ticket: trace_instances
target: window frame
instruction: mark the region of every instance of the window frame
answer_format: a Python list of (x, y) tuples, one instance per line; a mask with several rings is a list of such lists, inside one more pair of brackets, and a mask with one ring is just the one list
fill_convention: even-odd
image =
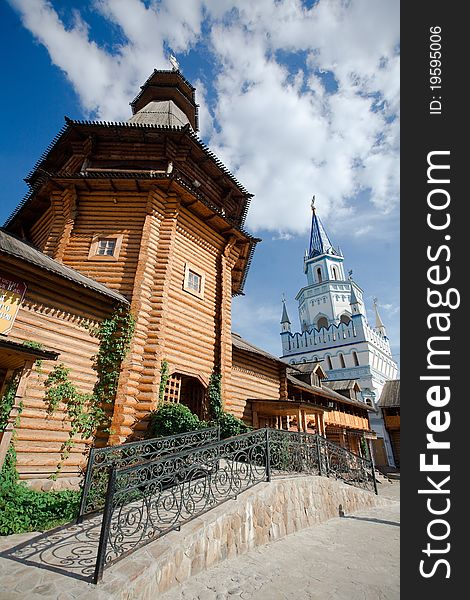
[[(93, 236), (88, 256), (88, 260), (109, 261), (113, 262), (118, 261), (123, 239), (123, 234), (97, 234)], [(112, 255), (103, 254), (98, 254), (99, 245), (101, 240), (115, 240), (114, 250)]]
[[(200, 299), (204, 299), (205, 285), (205, 273), (198, 267), (191, 263), (187, 262), (185, 264), (184, 278), (183, 285), (183, 290), (192, 295)], [(192, 273), (200, 278), (200, 287), (199, 291), (198, 291), (189, 285), (190, 275)]]

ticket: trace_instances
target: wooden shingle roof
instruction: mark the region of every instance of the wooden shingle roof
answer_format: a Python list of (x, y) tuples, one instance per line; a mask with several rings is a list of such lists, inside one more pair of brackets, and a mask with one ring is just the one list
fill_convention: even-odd
[(379, 401), (378, 406), (383, 408), (388, 407), (400, 407), (400, 380), (388, 380), (385, 384), (380, 397)]

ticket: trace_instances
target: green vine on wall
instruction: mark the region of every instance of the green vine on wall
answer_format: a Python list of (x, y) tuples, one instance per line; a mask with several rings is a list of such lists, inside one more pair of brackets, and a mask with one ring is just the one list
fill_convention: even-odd
[[(5, 384), (4, 393), (1, 399), (0, 406), (0, 432), (4, 431), (7, 425), (10, 414), (14, 403), (19, 380), (19, 376), (15, 373)], [(19, 411), (21, 410), (22, 406), (20, 406)]]
[(159, 389), (159, 405), (163, 404), (164, 400), (165, 392), (168, 380), (170, 376), (169, 367), (168, 362), (164, 359), (161, 364), (160, 374), (161, 374)]
[[(43, 348), (43, 344), (39, 342), (31, 340), (25, 340), (22, 345), (28, 347), (36, 349), (41, 349)], [(43, 363), (42, 359), (37, 359), (34, 364), (38, 373), (42, 373), (42, 369)]]
[(98, 378), (93, 391), (93, 395), (97, 402), (112, 403), (116, 395), (121, 365), (128, 352), (135, 329), (135, 318), (125, 306), (119, 306), (110, 318), (104, 320), (95, 332), (96, 337), (101, 341), (98, 353), (94, 358), (94, 368), (97, 372)]
[(69, 455), (74, 443), (74, 438), (79, 434), (83, 440), (94, 437), (99, 429), (109, 426), (110, 416), (106, 411), (106, 405), (111, 405), (114, 401), (117, 390), (122, 361), (128, 353), (135, 328), (135, 319), (126, 307), (119, 306), (109, 318), (104, 320), (99, 327), (92, 330), (92, 334), (100, 340), (99, 350), (94, 359), (93, 367), (98, 376), (92, 394), (82, 393), (69, 378), (70, 370), (63, 364), (56, 365), (45, 382), (46, 392), (45, 398), (48, 403), (47, 414), (52, 415), (58, 408), (60, 403), (64, 403), (71, 425), (68, 438), (61, 448), (61, 460), (58, 465), (56, 475), (61, 468), (64, 461)]
[(219, 418), (223, 412), (222, 400), (221, 393), (221, 385), (222, 377), (219, 371), (213, 371), (210, 378), (208, 388), (208, 395), (210, 416), (215, 419)]

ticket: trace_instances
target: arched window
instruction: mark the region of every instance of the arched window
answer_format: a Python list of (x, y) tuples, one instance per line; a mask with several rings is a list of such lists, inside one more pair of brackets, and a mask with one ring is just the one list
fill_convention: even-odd
[(338, 280), (338, 275), (337, 270), (335, 266), (333, 266), (332, 269), (333, 278), (334, 280)]
[(318, 282), (322, 283), (322, 272), (320, 267), (318, 267), (316, 271), (317, 273), (317, 278)]
[(317, 321), (317, 329), (319, 330), (322, 328), (328, 328), (328, 322), (327, 318), (322, 316)]
[(331, 358), (329, 355), (326, 357), (327, 365), (328, 370), (332, 370), (333, 368)]
[(340, 322), (345, 324), (347, 325), (349, 324), (351, 320), (349, 316), (346, 314), (342, 314), (340, 318)]
[(198, 378), (175, 372), (169, 378), (165, 390), (165, 394), (164, 398), (165, 402), (179, 403), (186, 406), (201, 419), (206, 411), (205, 401), (206, 395), (206, 389)]
[(342, 353), (340, 353), (339, 356), (340, 364), (341, 368), (346, 368), (344, 357)]
[(355, 352), (357, 351), (352, 351), (352, 353), (354, 364), (355, 366), (359, 366), (359, 362), (357, 353)]

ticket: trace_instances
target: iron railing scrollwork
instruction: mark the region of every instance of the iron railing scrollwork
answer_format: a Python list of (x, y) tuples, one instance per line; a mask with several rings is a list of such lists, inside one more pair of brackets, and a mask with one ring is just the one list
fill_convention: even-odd
[(322, 475), (339, 479), (346, 483), (377, 493), (377, 489), (374, 468), (371, 461), (353, 453), (329, 441), (320, 435), (301, 432), (293, 432), (272, 429), (268, 431), (270, 454), (270, 468), (272, 472), (284, 473), (305, 473)]
[(335, 444), (324, 438), (320, 437), (320, 441), (322, 460), (322, 466), (325, 475), (339, 479), (346, 483), (372, 491), (377, 495), (377, 485), (375, 477), (375, 470), (372, 461), (351, 452)]
[(78, 519), (78, 523), (86, 516), (94, 513), (104, 508), (109, 476), (113, 466), (122, 467), (131, 465), (146, 460), (151, 460), (189, 448), (201, 447), (219, 440), (221, 435), (219, 427), (214, 427), (181, 434), (126, 443), (121, 445), (98, 448), (92, 448), (90, 452), (83, 486)]
[(109, 479), (94, 582), (100, 581), (104, 568), (146, 544), (177, 528), (268, 478), (268, 437), (265, 429), (252, 432), (210, 444), (200, 448), (193, 448), (152, 460), (125, 467), (114, 465)]

